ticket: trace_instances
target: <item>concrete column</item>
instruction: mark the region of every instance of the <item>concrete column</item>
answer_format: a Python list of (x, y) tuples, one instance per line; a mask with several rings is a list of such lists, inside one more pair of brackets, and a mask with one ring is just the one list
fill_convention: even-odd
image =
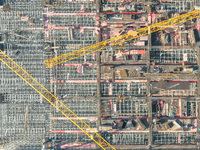
[[(146, 53), (147, 59), (147, 73), (150, 73), (150, 51), (152, 47), (151, 41), (152, 43), (151, 39), (151, 35), (152, 34), (148, 34), (148, 45)], [(149, 33), (150, 33), (150, 27), (148, 32)]]
[(196, 45), (197, 56), (199, 57), (197, 59), (198, 69), (199, 67), (198, 71), (197, 80), (198, 78), (197, 87), (197, 94), (196, 103), (196, 107), (197, 113), (196, 111), (197, 119), (197, 133), (196, 135), (197, 145), (196, 149), (200, 149), (200, 129), (199, 131), (200, 127), (200, 51), (199, 47), (200, 45), (199, 41)]
[(148, 108), (148, 112), (149, 126), (149, 138), (148, 139), (149, 145), (152, 145), (153, 144), (152, 131), (152, 102), (150, 92), (150, 78), (148, 78), (147, 81), (147, 86), (146, 84), (147, 88), (147, 98)]
[[(101, 76), (100, 72), (101, 74), (100, 61), (100, 52), (97, 52), (96, 56), (97, 62), (97, 115), (98, 119), (97, 124), (97, 129), (99, 132), (99, 128), (101, 124), (101, 86), (100, 84)], [(97, 17), (101, 14), (99, 13), (100, 11), (100, 3), (101, 1), (99, 0), (94, 1), (96, 2), (96, 13), (97, 13), (96, 17)], [(101, 36), (101, 29), (99, 33), (100, 34), (98, 34), (96, 39), (97, 43), (100, 42), (102, 37)], [(100, 25), (97, 25), (97, 27), (100, 27)]]

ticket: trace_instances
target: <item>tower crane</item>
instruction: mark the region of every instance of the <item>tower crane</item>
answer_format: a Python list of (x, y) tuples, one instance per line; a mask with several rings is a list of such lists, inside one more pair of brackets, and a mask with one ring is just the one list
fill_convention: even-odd
[(143, 36), (169, 27), (172, 26), (194, 19), (200, 16), (200, 9), (196, 10), (195, 10), (176, 17), (165, 20), (161, 22), (144, 27), (134, 31), (131, 31), (127, 33), (110, 39), (94, 44), (90, 46), (85, 47), (78, 50), (73, 51), (47, 60), (45, 60), (45, 64), (47, 68), (49, 67), (63, 63), (67, 61), (69, 61), (82, 56), (86, 55), (105, 49), (105, 48), (120, 44)]
[(87, 135), (97, 144), (103, 149), (107, 149), (106, 148), (115, 150), (115, 148), (110, 144), (99, 134), (93, 129), (85, 122), (79, 117), (70, 109), (62, 102), (34, 78), (25, 70), (12, 59), (4, 52), (1, 49), (0, 51), (0, 60), (3, 62), (13, 71), (27, 83), (36, 91), (46, 99), (53, 107), (57, 109), (66, 117), (72, 122)]
[[(127, 33), (110, 39), (105, 41), (100, 42), (96, 44), (89, 46), (83, 48), (54, 58), (47, 60), (45, 60), (46, 67), (49, 67), (60, 64), (67, 61), (98, 51), (102, 50), (108, 47), (120, 44), (137, 38), (157, 31), (167, 28), (171, 26), (179, 24), (196, 18), (199, 17), (200, 13), (200, 9), (166, 20), (134, 31), (131, 31)], [(20, 66), (12, 59), (5, 53), (1, 50), (0, 51), (0, 60), (3, 62), (13, 71), (27, 83), (35, 90), (47, 100), (53, 107), (57, 109), (66, 117), (85, 133), (87, 135), (96, 143), (103, 149), (107, 149), (106, 148), (115, 150), (115, 148), (111, 145), (93, 129), (86, 123), (80, 118), (71, 110), (63, 103), (49, 91), (34, 78), (25, 70)]]

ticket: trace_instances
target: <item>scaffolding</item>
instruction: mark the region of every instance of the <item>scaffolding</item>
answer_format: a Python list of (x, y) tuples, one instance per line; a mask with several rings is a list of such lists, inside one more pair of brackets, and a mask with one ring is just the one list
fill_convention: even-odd
[[(196, 0), (187, 1), (183, 0), (160, 0), (158, 5), (154, 0), (137, 0), (131, 1), (113, 0), (101, 1), (102, 5), (100, 5), (100, 1), (87, 0), (57, 1), (53, 0), (51, 5), (43, 5), (43, 0), (1, 0), (1, 5), (8, 4), (11, 9), (7, 11), (3, 11), (3, 6), (0, 6), (0, 47), (5, 53), (11, 57), (34, 77), (57, 97), (83, 120), (110, 143), (123, 148), (127, 145), (131, 145), (130, 150), (134, 147), (144, 149), (150, 145), (182, 145), (186, 144), (191, 145), (196, 144), (195, 140), (198, 136), (195, 129), (187, 131), (177, 131), (153, 130), (151, 126), (154, 119), (162, 118), (166, 119), (179, 120), (183, 118), (194, 121), (198, 115), (198, 108), (195, 97), (197, 95), (198, 87), (197, 78), (193, 76), (174, 76), (166, 74), (167, 78), (172, 81), (179, 80), (176, 82), (190, 81), (190, 89), (186, 90), (162, 90), (154, 96), (151, 90), (153, 81), (149, 82), (146, 80), (161, 80), (155, 75), (166, 76), (163, 74), (154, 72), (157, 66), (166, 71), (170, 64), (171, 68), (184, 67), (184, 63), (189, 67), (193, 65), (198, 65), (198, 50), (194, 42), (194, 38), (190, 31), (197, 33), (199, 21), (194, 19), (188, 23), (168, 29), (165, 30), (162, 37), (165, 41), (167, 34), (172, 38), (174, 42), (154, 43), (157, 36), (157, 32), (150, 36), (128, 42), (123, 45), (112, 46), (105, 49), (99, 53), (92, 53), (86, 56), (77, 58), (50, 68), (45, 68), (44, 60), (50, 59), (57, 56), (77, 50), (108, 39), (114, 36), (115, 31), (120, 31), (127, 25), (126, 31), (131, 30), (135, 30), (141, 27), (144, 28), (149, 24), (190, 11), (200, 2)], [(53, 138), (58, 141), (62, 141), (68, 148), (73, 148), (79, 144), (86, 144), (91, 143), (91, 139), (65, 117), (64, 117), (54, 108), (48, 106), (44, 98), (29, 87), (11, 71), (7, 67), (4, 63), (0, 62), (0, 148), (10, 149), (41, 149), (41, 144), (46, 137)], [(109, 122), (116, 121), (125, 121), (134, 120), (141, 125), (142, 119), (145, 119), (149, 127), (141, 129), (134, 128), (112, 129), (112, 125), (108, 126), (109, 130), (101, 130), (102, 118)], [(152, 111), (154, 100), (158, 106), (162, 104), (159, 100), (165, 101), (163, 106), (166, 116), (161, 116), (165, 113), (161, 112)], [(97, 146), (92, 144), (86, 149), (97, 149)], [(183, 101), (181, 103), (178, 98), (190, 96)], [(5, 98), (1, 103), (1, 94)], [(152, 11), (147, 7), (150, 3)], [(151, 76), (145, 75), (151, 72)], [(194, 75), (193, 70), (189, 73)], [(195, 127), (194, 123), (190, 123)], [(168, 30), (172, 33), (167, 33)], [(165, 100), (167, 96), (168, 101)]]
[(105, 149), (106, 146), (108, 146), (112, 148), (112, 149), (116, 149), (111, 145), (103, 138), (93, 129), (84, 121), (80, 118), (71, 110), (65, 105), (57, 98), (42, 85), (35, 79), (22, 68), (14, 61), (7, 55), (1, 50), (1, 61), (3, 62), (13, 71), (27, 83), (45, 99), (53, 106), (59, 111), (73, 123), (87, 135), (96, 143), (102, 148)]

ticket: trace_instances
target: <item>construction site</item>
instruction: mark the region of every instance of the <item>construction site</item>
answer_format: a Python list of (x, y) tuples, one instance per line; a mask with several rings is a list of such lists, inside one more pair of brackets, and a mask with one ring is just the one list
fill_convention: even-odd
[(39, 150), (82, 149), (93, 150), (108, 149), (112, 150), (121, 149), (135, 150), (156, 149), (170, 149), (183, 150), (200, 149), (200, 42), (200, 0), (0, 0), (0, 150)]

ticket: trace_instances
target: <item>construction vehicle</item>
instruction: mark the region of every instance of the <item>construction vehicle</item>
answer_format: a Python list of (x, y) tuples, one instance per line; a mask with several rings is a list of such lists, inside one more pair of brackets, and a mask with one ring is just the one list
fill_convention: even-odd
[(63, 63), (67, 61), (69, 61), (79, 57), (93, 53), (107, 48), (108, 47), (109, 47), (121, 44), (127, 41), (133, 40), (143, 36), (146, 35), (159, 31), (178, 24), (183, 23), (190, 20), (197, 18), (200, 16), (200, 9), (178, 16), (174, 17), (152, 25), (144, 27), (134, 31), (131, 31), (125, 34), (97, 43), (90, 46), (85, 47), (78, 50), (73, 51), (47, 60), (45, 60), (45, 63), (46, 67), (49, 67)]

